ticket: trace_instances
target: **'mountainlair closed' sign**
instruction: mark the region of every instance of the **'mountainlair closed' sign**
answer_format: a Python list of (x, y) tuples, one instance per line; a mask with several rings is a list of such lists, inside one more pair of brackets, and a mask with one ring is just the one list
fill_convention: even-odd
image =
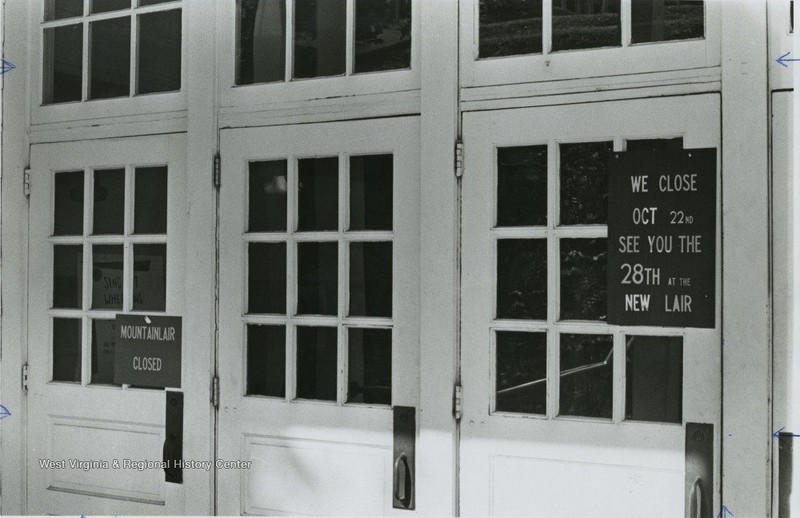
[(634, 325), (713, 328), (715, 324), (716, 231), (717, 226), (716, 175), (716, 149), (686, 149), (682, 150), (642, 150), (612, 153), (609, 182), (608, 253), (608, 323), (620, 325)]
[(161, 388), (170, 387), (179, 388), (181, 381), (182, 318), (174, 316), (154, 316), (117, 314), (116, 319), (116, 327), (117, 333), (115, 349), (115, 383)]

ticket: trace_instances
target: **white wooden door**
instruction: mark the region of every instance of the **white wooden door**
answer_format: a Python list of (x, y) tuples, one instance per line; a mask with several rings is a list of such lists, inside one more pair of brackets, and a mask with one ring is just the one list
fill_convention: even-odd
[(715, 329), (624, 327), (606, 324), (606, 260), (608, 173), (605, 151), (650, 147), (720, 148), (719, 101), (714, 94), (469, 113), (464, 114), (465, 171), (463, 178), (462, 374), (463, 398), (460, 457), (460, 509), (465, 516), (684, 516), (685, 428), (687, 421), (714, 425), (714, 486), (693, 497), (713, 500), (709, 509), (718, 509), (720, 409), (720, 249), (717, 241), (717, 312)]
[(218, 513), (225, 514), (385, 515), (393, 512), (393, 405), (418, 407), (419, 177), (419, 118), (404, 118), (223, 130), (221, 139), (222, 177), (220, 211), (220, 305), (219, 356), (220, 398), (218, 450), (219, 461), (241, 460), (250, 464), (240, 469), (218, 469)]
[[(183, 485), (165, 483), (163, 470), (145, 463), (161, 461), (165, 421), (165, 392), (114, 384), (115, 314), (126, 313), (183, 315), (184, 311), (184, 230), (185, 138), (182, 134), (159, 136), (32, 145), (30, 198), (28, 352), (29, 369), (27, 464), (29, 514), (168, 514), (182, 514), (186, 497)], [(183, 379), (193, 374), (183, 369)]]

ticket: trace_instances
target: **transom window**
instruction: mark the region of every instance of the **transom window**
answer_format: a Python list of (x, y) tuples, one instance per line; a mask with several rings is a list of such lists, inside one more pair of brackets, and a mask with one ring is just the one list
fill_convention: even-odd
[[(99, 384), (113, 384), (116, 334), (114, 320), (116, 313), (135, 311), (162, 312), (166, 310), (167, 274), (167, 166), (129, 167), (124, 167), (58, 172), (54, 175), (53, 231), (50, 240), (53, 252), (52, 337), (52, 381)], [(91, 369), (88, 377), (82, 376), (84, 351), (89, 355)]]
[(243, 85), (330, 76), (339, 76), (411, 68), (411, 0), (283, 0), (237, 0), (236, 85)]
[(249, 162), (248, 171), (247, 230), (245, 240), (247, 263), (246, 332), (246, 394), (279, 398), (390, 405), (392, 400), (393, 214), (393, 154), (377, 155), (342, 155)]
[(704, 38), (704, 2), (700, 0), (634, 0), (622, 3), (618, 0), (479, 0), (479, 58), (532, 54), (546, 54), (562, 51), (608, 47), (622, 47), (639, 44)]
[(43, 104), (48, 104), (125, 97), (142, 94), (176, 91), (181, 90), (182, 16), (181, 2), (177, 0), (45, 0), (43, 31)]
[[(495, 313), (493, 340), (495, 393), (494, 412), (548, 416), (613, 419), (615, 390), (625, 392), (624, 420), (682, 422), (683, 337), (679, 336), (645, 336), (624, 333), (614, 326), (606, 325), (606, 274), (609, 158), (615, 144), (612, 140), (595, 142), (557, 142), (497, 148), (495, 225), (491, 232), (495, 245)], [(682, 147), (682, 138), (628, 141), (628, 149), (647, 147)], [(617, 379), (614, 354), (625, 354), (625, 387), (614, 387)]]

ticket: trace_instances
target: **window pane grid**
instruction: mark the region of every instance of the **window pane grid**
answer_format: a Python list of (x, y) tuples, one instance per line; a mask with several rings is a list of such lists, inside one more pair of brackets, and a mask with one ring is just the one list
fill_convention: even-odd
[[(536, 24), (536, 18), (522, 18), (530, 15), (537, 2), (529, 0), (524, 1), (516, 0), (518, 5), (513, 7), (497, 6), (499, 13), (491, 14), (489, 2), (480, 1), (481, 11), (476, 20), (477, 43), (475, 47), (476, 59), (488, 59), (527, 55), (548, 55), (552, 53), (582, 51), (603, 48), (626, 48), (631, 46), (703, 39), (705, 35), (705, 1), (667, 1), (666, 12), (661, 14), (664, 18), (649, 20), (656, 27), (650, 41), (633, 38), (633, 9), (644, 9), (646, 5), (635, 5), (637, 0), (615, 0), (595, 6), (607, 9), (613, 14), (616, 7), (618, 29), (615, 34), (599, 43), (559, 43), (559, 39), (580, 33), (574, 27), (558, 30), (553, 26), (561, 24), (559, 18), (570, 18), (569, 13), (554, 4), (556, 0), (541, 0), (541, 21)], [(526, 20), (530, 20), (523, 30), (517, 29), (518, 35), (541, 34), (541, 42), (533, 40), (519, 48), (519, 42), (514, 40), (514, 25)], [(681, 13), (684, 21), (693, 24), (681, 32), (676, 30), (669, 32), (670, 22), (680, 18)], [(509, 14), (504, 10), (520, 9), (518, 16), (499, 22), (493, 18)], [(593, 2), (576, 1), (559, 3), (565, 6), (581, 6), (585, 8)], [(508, 39), (499, 45), (493, 41), (505, 35)], [(587, 27), (596, 28), (598, 20), (594, 20)], [(572, 17), (580, 16), (580, 10), (576, 10)], [(648, 14), (643, 12), (638, 19)], [(673, 10), (676, 14), (670, 19)]]
[[(547, 209), (546, 224), (539, 226), (495, 226), (489, 230), (494, 250), (494, 272), (498, 275), (497, 257), (499, 243), (506, 240), (544, 240), (547, 244), (547, 283), (548, 301), (546, 319), (512, 319), (499, 316), (497, 294), (493, 295), (495, 317), (490, 324), (492, 356), (495, 362), (492, 372), (493, 392), (491, 402), (493, 414), (510, 416), (521, 415), (504, 407), (498, 392), (499, 386), (497, 335), (504, 333), (519, 333), (546, 336), (547, 350), (546, 379), (532, 380), (546, 384), (546, 412), (521, 411), (526, 417), (567, 420), (597, 420), (605, 422), (620, 423), (626, 421), (626, 337), (636, 335), (684, 337), (683, 333), (666, 328), (658, 329), (611, 325), (601, 320), (562, 319), (562, 247), (566, 250), (574, 243), (583, 244), (607, 238), (608, 231), (606, 223), (585, 224), (578, 220), (571, 224), (561, 224), (561, 160), (560, 145), (565, 144), (587, 144), (583, 148), (591, 151), (594, 144), (607, 142), (614, 151), (624, 150), (626, 143), (623, 138), (610, 138), (565, 142), (553, 141), (547, 142)], [(611, 354), (600, 361), (586, 361), (584, 366), (578, 365), (578, 375), (587, 372), (582, 383), (586, 383), (596, 371), (604, 369), (610, 377), (605, 386), (605, 400), (610, 407), (606, 407), (601, 416), (585, 415), (566, 415), (562, 410), (561, 391), (575, 386), (572, 379), (564, 381), (565, 377), (575, 376), (575, 366), (562, 365), (561, 346), (565, 336), (583, 336), (590, 340), (602, 339), (609, 345)], [(495, 189), (495, 219), (497, 215), (498, 193)], [(596, 172), (595, 166), (590, 164), (588, 170)], [(496, 152), (495, 168), (499, 157)], [(653, 420), (661, 425), (666, 422)], [(501, 174), (496, 168), (495, 175)], [(517, 390), (527, 390), (522, 386)]]
[[(261, 232), (262, 224), (254, 225), (253, 215), (259, 213), (255, 205), (264, 203), (252, 189), (262, 189), (262, 184), (250, 182), (247, 189), (246, 229), (242, 239), (245, 250), (245, 274), (248, 278), (244, 304), (252, 297), (250, 290), (256, 289), (251, 278), (254, 271), (247, 258), (249, 247), (286, 244), (286, 303), (284, 311), (265, 313), (247, 312), (243, 317), (244, 326), (263, 325), (281, 326), (286, 332), (285, 394), (268, 396), (290, 402), (311, 402), (343, 405), (348, 404), (385, 405), (387, 392), (392, 387), (377, 388), (376, 379), (385, 384), (385, 375), (373, 370), (375, 357), (386, 357), (386, 345), (373, 344), (370, 340), (383, 340), (386, 336), (371, 330), (393, 330), (392, 314), (381, 316), (351, 314), (351, 264), (355, 259), (352, 254), (353, 248), (380, 246), (393, 246), (393, 230), (350, 230), (351, 193), (350, 162), (363, 156), (338, 153), (334, 155), (304, 156), (290, 156), (286, 158), (286, 177), (285, 230)], [(335, 306), (303, 306), (317, 296), (302, 286), (309, 281), (307, 259), (317, 257), (322, 250), (328, 250), (326, 257), (336, 260), (335, 275), (336, 291)], [(335, 192), (331, 192), (330, 185), (319, 187), (319, 175), (328, 175), (333, 163), (337, 167)], [(330, 384), (332, 375), (325, 363), (335, 360), (336, 373), (335, 392)], [(260, 169), (259, 162), (248, 162), (249, 175)], [(324, 200), (325, 196), (333, 196), (336, 202), (335, 210)], [(367, 342), (356, 338), (351, 352), (350, 337), (367, 337)], [(359, 361), (359, 367), (350, 370), (350, 361)], [(336, 352), (330, 350), (335, 330)], [(349, 389), (357, 389), (358, 394), (347, 395)], [(248, 365), (248, 373), (259, 367)], [(272, 218), (284, 217), (274, 212)], [(314, 278), (314, 282), (318, 288), (319, 278)]]
[[(137, 167), (129, 165), (122, 167), (89, 168), (79, 171), (83, 180), (81, 190), (81, 235), (67, 236), (52, 235), (48, 239), (54, 254), (54, 269), (58, 267), (56, 254), (63, 254), (64, 247), (80, 247), (82, 264), (80, 269), (81, 301), (76, 308), (58, 307), (57, 298), (64, 296), (55, 292), (64, 285), (53, 280), (53, 302), (48, 312), (52, 325), (69, 319), (79, 321), (80, 337), (78, 346), (81, 352), (80, 379), (73, 381), (85, 386), (93, 384), (112, 385), (113, 372), (109, 355), (113, 355), (109, 341), (94, 334), (108, 335), (110, 326), (104, 323), (112, 320), (117, 313), (135, 311), (134, 274), (134, 245), (167, 247), (167, 234), (132, 236), (134, 211), (134, 191), (132, 185)], [(100, 205), (107, 198), (124, 206), (121, 212), (123, 232), (117, 235), (93, 235), (96, 204)], [(54, 199), (59, 199), (59, 193), (67, 189), (71, 197), (78, 197), (78, 190), (60, 180), (60, 175), (77, 173), (73, 172), (54, 172), (53, 188)], [(123, 182), (97, 184), (96, 180), (111, 172), (123, 174)], [(55, 204), (51, 229), (59, 230), (58, 220), (70, 214)], [(166, 280), (157, 282), (156, 290), (166, 296)], [(57, 379), (63, 372), (54, 370), (62, 368), (53, 364), (53, 381), (65, 381)], [(162, 310), (147, 310), (148, 314), (161, 312)], [(92, 347), (103, 348), (102, 355)]]
[[(143, 6), (132, 6), (121, 9), (91, 13), (90, 8), (90, 1), (84, 0), (83, 14), (67, 18), (51, 20), (46, 19), (48, 10), (45, 6), (45, 19), (42, 23), (44, 53), (43, 74), (43, 101), (44, 105), (73, 101), (84, 101), (111, 98), (123, 98), (138, 95), (140, 81), (144, 74), (140, 72), (139, 53), (142, 43), (140, 32), (141, 16), (153, 13), (160, 13), (177, 10), (182, 15), (181, 2), (177, 1)], [(92, 50), (93, 28), (128, 19), (128, 49), (124, 58), (127, 61), (127, 92), (123, 94), (118, 92), (99, 96), (92, 90), (92, 59), (99, 61)], [(81, 33), (81, 76), (80, 99), (76, 96), (63, 99), (56, 97), (56, 90), (64, 87), (54, 83), (53, 72), (48, 69), (56, 65), (51, 62), (54, 58), (53, 54), (53, 41), (48, 42), (48, 37), (52, 38), (53, 30), (70, 26), (79, 26)], [(176, 85), (172, 84), (167, 89), (159, 89), (141, 92), (146, 93), (168, 92), (180, 90), (181, 79)], [(105, 61), (108, 66), (114, 67), (120, 64), (117, 58)], [(118, 44), (109, 45), (99, 45), (98, 50), (118, 47)], [(182, 58), (176, 74), (182, 75)], [(126, 79), (124, 76), (114, 75), (119, 79)], [(168, 71), (174, 72), (175, 67), (171, 66)], [(180, 43), (182, 34), (177, 35)], [(108, 34), (112, 35), (117, 31), (113, 31)]]

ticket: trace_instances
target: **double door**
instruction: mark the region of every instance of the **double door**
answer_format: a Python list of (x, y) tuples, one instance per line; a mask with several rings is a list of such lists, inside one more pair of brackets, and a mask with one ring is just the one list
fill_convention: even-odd
[[(457, 487), (462, 515), (621, 516), (702, 514), (719, 507), (720, 361), (719, 304), (714, 329), (612, 326), (606, 322), (606, 265), (609, 150), (719, 148), (719, 100), (714, 94), (463, 113), (465, 172), (460, 185), (461, 264), (452, 265), (462, 288), (450, 297), (460, 309), (460, 347), (463, 414), (450, 431), (459, 461), (448, 479), (426, 480), (426, 458), (398, 455), (394, 411), (409, 406), (417, 424), (431, 397), (420, 383), (420, 352), (449, 345), (420, 342), (420, 299), (441, 296), (436, 286), (420, 286), (420, 229), (455, 217), (445, 209), (421, 219), (420, 196), (428, 175), (453, 173), (420, 170), (420, 116), (222, 130), (218, 224), (218, 280), (197, 278), (186, 267), (187, 182), (207, 182), (206, 175), (186, 175), (182, 136), (157, 136), (96, 143), (33, 146), (29, 260), (31, 277), (51, 280), (30, 283), (29, 354), (31, 365), (28, 442), (28, 509), (41, 513), (182, 514), (190, 501), (215, 499), (218, 514), (293, 514), (371, 515), (425, 513), (427, 503), (414, 501), (414, 487)], [(107, 376), (114, 349), (100, 338), (115, 312), (187, 314), (198, 309), (183, 297), (188, 282), (219, 289), (216, 368), (191, 360), (210, 343), (183, 343), (183, 384), (217, 370), (220, 396), (218, 412), (187, 410), (184, 432), (216, 426), (216, 444), (194, 449), (187, 459), (216, 462), (209, 475), (187, 471), (190, 484), (165, 483), (161, 471), (42, 470), (39, 457), (161, 459), (164, 436), (164, 393), (110, 383)], [(714, 455), (701, 478), (686, 451), (694, 423), (702, 424)], [(141, 214), (164, 214), (166, 226), (145, 230)], [(717, 242), (716, 287), (721, 287), (721, 258)], [(415, 430), (411, 443), (427, 437)]]

